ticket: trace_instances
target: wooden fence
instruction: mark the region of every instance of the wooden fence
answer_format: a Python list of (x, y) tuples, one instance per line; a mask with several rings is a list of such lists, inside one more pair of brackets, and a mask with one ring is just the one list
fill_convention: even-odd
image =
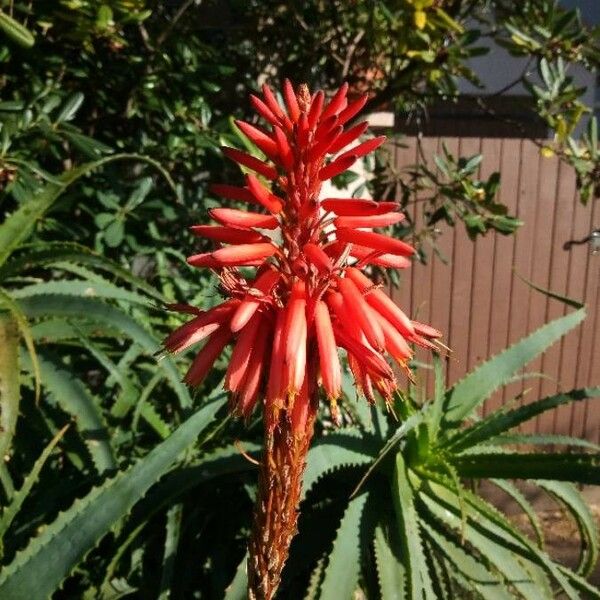
[[(481, 177), (486, 178), (495, 170), (501, 173), (500, 200), (525, 223), (513, 237), (490, 233), (472, 243), (460, 223), (454, 230), (442, 225), (438, 245), (448, 264), (430, 252), (428, 265), (417, 264), (403, 278), (395, 297), (413, 316), (442, 330), (453, 353), (447, 364), (448, 383), (453, 383), (479, 362), (493, 355), (550, 320), (566, 313), (564, 305), (530, 289), (516, 274), (540, 286), (585, 302), (589, 311), (585, 322), (528, 367), (528, 371), (544, 373), (545, 378), (531, 378), (512, 384), (489, 400), (484, 412), (522, 394), (518, 401), (526, 403), (557, 391), (600, 384), (600, 256), (591, 255), (589, 245), (572, 246), (569, 251), (562, 249), (565, 241), (583, 238), (600, 225), (600, 203), (592, 201), (585, 207), (578, 201), (573, 170), (556, 159), (541, 157), (537, 146), (528, 140), (515, 139), (443, 138), (452, 154), (465, 156), (482, 153)], [(526, 431), (575, 435), (599, 442), (600, 405), (582, 402), (542, 415)], [(414, 166), (419, 160), (415, 139), (408, 139), (406, 148), (396, 149), (396, 167)], [(428, 161), (441, 150), (441, 138), (424, 138), (422, 142), (423, 156)], [(414, 215), (417, 225), (422, 222), (422, 209), (417, 201)]]

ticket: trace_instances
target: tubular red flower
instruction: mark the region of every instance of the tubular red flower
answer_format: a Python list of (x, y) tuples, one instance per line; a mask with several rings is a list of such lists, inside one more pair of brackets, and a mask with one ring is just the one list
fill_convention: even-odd
[(171, 333), (163, 342), (164, 347), (172, 353), (177, 353), (202, 340), (216, 331), (231, 315), (233, 311), (239, 304), (239, 300), (230, 300), (205, 312), (183, 325)]
[(371, 228), (384, 227), (399, 223), (405, 218), (403, 214), (395, 212), (389, 212), (376, 215), (356, 216), (343, 216), (337, 217), (334, 221), (336, 228)]
[(247, 181), (248, 187), (255, 200), (263, 206), (270, 212), (274, 214), (279, 214), (283, 207), (283, 202), (280, 198), (267, 190), (253, 174), (247, 174)]
[(272, 180), (277, 179), (277, 172), (274, 167), (264, 162), (249, 154), (231, 147), (223, 147), (222, 150), (227, 157), (241, 165), (262, 175), (266, 178)]
[(347, 155), (333, 161), (319, 171), (318, 177), (321, 182), (332, 178), (349, 169), (357, 160), (357, 156)]
[(397, 209), (398, 205), (394, 202), (378, 202), (368, 199), (358, 199), (352, 198), (348, 199), (336, 198), (328, 198), (321, 201), (321, 206), (327, 211), (332, 212), (338, 216), (350, 216), (357, 217), (383, 214)]
[(213, 252), (211, 255), (215, 262), (223, 267), (228, 266), (237, 266), (251, 264), (269, 257), (273, 255), (278, 250), (273, 244), (267, 243), (258, 243), (256, 244), (244, 244), (222, 248)]
[(258, 276), (249, 292), (237, 308), (231, 319), (230, 327), (233, 332), (238, 332), (245, 326), (252, 317), (265, 297), (270, 293), (280, 277), (280, 273), (276, 270), (269, 267), (265, 272)]
[[(331, 153), (336, 153), (350, 144), (360, 137), (366, 130), (369, 124), (365, 121), (358, 124), (338, 136), (336, 140), (332, 144), (329, 149)], [(340, 121), (339, 126), (343, 128), (343, 124)]]
[(264, 322), (262, 315), (258, 311), (243, 328), (240, 333), (233, 351), (225, 377), (225, 388), (236, 393), (241, 390), (241, 384), (246, 376), (252, 351), (259, 337), (258, 333), (261, 326)]
[(186, 383), (192, 386), (199, 386), (203, 381), (215, 362), (222, 352), (224, 348), (231, 338), (231, 333), (228, 327), (223, 325), (211, 335), (207, 343), (195, 358), (184, 379)]
[(236, 120), (235, 123), (243, 134), (272, 160), (275, 160), (278, 154), (278, 147), (276, 141), (272, 140), (266, 133), (253, 125), (240, 120)]
[(352, 280), (348, 278), (338, 279), (338, 286), (351, 316), (355, 318), (360, 328), (364, 333), (368, 341), (375, 349), (380, 350), (384, 348), (384, 336), (380, 326), (373, 312)]
[(412, 256), (415, 252), (414, 248), (406, 243), (375, 232), (344, 228), (335, 230), (336, 237), (340, 242), (352, 243), (390, 254), (397, 254), (405, 256)]
[(196, 225), (189, 228), (194, 235), (220, 242), (234, 244), (238, 244), (243, 243), (247, 244), (268, 241), (266, 237), (255, 231), (243, 230), (225, 226)]
[(304, 252), (309, 260), (320, 272), (324, 273), (331, 272), (333, 268), (331, 261), (327, 254), (317, 245), (312, 243), (307, 243), (304, 247)]
[(277, 219), (272, 215), (267, 215), (234, 209), (222, 208), (214, 208), (209, 210), (209, 214), (217, 221), (225, 226), (243, 228), (259, 228), (272, 230), (278, 227), (279, 223)]
[(305, 376), (307, 341), (306, 300), (301, 291), (296, 297), (292, 296), (288, 310), (287, 319), (284, 335), (285, 357), (285, 363), (287, 372), (288, 392), (294, 396), (300, 389)]
[(327, 394), (330, 399), (337, 399), (341, 392), (341, 368), (330, 316), (329, 311), (324, 301), (318, 300), (315, 306), (314, 321), (318, 346), (321, 375), (323, 382), (323, 386)]
[(341, 155), (340, 154), (339, 160), (347, 156), (361, 157), (375, 150), (385, 142), (386, 136), (379, 136), (379, 137), (368, 140), (358, 145), (353, 147), (349, 150)]

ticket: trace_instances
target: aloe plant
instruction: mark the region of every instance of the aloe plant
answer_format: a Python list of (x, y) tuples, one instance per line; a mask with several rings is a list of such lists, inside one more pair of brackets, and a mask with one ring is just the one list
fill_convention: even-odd
[[(446, 391), (441, 358), (435, 357), (435, 394), (426, 404), (418, 403), (414, 389), (397, 398), (398, 422), (374, 406), (371, 415), (362, 418), (362, 426), (324, 436), (310, 451), (307, 470), (307, 502), (315, 510), (329, 493), (330, 502), (348, 500), (328, 552), (316, 557), (306, 598), (322, 599), (351, 598), (359, 586), (368, 598), (423, 600), (445, 598), (509, 599), (600, 598), (600, 592), (586, 580), (598, 560), (598, 535), (593, 517), (574, 484), (600, 484), (600, 454), (597, 445), (564, 436), (512, 433), (513, 429), (544, 412), (566, 404), (600, 397), (600, 387), (572, 390), (520, 406), (510, 403), (482, 418), (476, 412), (488, 396), (513, 378), (527, 363), (581, 322), (585, 313), (581, 308), (548, 324), (474, 370)], [(571, 514), (580, 531), (581, 551), (578, 567), (572, 570), (552, 559), (544, 548), (543, 534), (532, 506), (514, 480), (526, 480), (538, 486)], [(476, 482), (486, 479), (513, 498), (530, 520), (537, 538), (535, 542), (477, 491)], [(310, 508), (304, 526), (300, 524), (300, 537), (306, 537), (302, 552), (316, 544), (314, 528), (310, 526)], [(289, 582), (307, 565), (306, 553), (300, 560), (292, 554)], [(237, 598), (232, 586), (229, 599)]]

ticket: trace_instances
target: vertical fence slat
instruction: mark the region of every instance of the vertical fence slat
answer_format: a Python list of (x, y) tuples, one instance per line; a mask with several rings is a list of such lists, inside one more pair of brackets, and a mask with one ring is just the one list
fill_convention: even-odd
[[(529, 140), (511, 139), (451, 139), (444, 140), (452, 154), (466, 157), (482, 151), (481, 178), (487, 178), (495, 169), (501, 172), (500, 201), (526, 224), (513, 236), (489, 235), (471, 243), (461, 223), (452, 229), (440, 224), (441, 236), (435, 241), (441, 253), (451, 260), (448, 265), (431, 252), (427, 266), (416, 263), (402, 293), (405, 307), (409, 295), (411, 315), (429, 322), (443, 331), (454, 353), (448, 364), (448, 381), (453, 383), (479, 362), (497, 353), (543, 324), (564, 314), (567, 309), (563, 305), (532, 290), (515, 275), (513, 271), (541, 286), (586, 302), (589, 314), (587, 321), (529, 367), (528, 371), (541, 371), (551, 379), (529, 380), (507, 386), (503, 394), (497, 393), (486, 404), (485, 411), (496, 409), (499, 404), (517, 396), (526, 388), (532, 389), (522, 402), (529, 402), (560, 389), (600, 384), (600, 258), (590, 256), (588, 246), (575, 246), (569, 251), (562, 250), (565, 241), (584, 237), (599, 224), (594, 221), (600, 214), (593, 201), (585, 208), (578, 201), (573, 170), (554, 159), (541, 159), (537, 146)], [(600, 411), (592, 404), (577, 404), (541, 417), (525, 431), (552, 432), (582, 436), (595, 441), (600, 433)], [(424, 138), (422, 142), (423, 158), (433, 169), (433, 156), (441, 142), (436, 138)], [(420, 373), (424, 383), (432, 384), (430, 374)], [(422, 223), (422, 206), (418, 207), (418, 219)], [(397, 165), (404, 159), (398, 154)]]
[[(494, 258), (496, 243), (496, 234), (491, 230), (483, 237), (479, 237), (475, 243), (475, 255), (473, 277), (473, 290), (471, 300), (471, 317), (468, 366), (469, 370), (488, 357), (492, 308), (494, 276)], [(484, 158), (480, 170), (480, 178), (485, 181), (495, 172), (500, 170), (502, 143), (501, 139), (483, 139), (481, 143), (481, 152)], [(484, 405), (484, 415), (487, 410)]]

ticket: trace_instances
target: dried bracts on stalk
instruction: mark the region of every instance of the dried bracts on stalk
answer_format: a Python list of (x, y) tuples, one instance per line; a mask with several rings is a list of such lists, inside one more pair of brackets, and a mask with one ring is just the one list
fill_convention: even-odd
[[(367, 123), (346, 126), (365, 104), (366, 97), (348, 101), (346, 84), (327, 103), (322, 91), (311, 94), (305, 85), (295, 91), (288, 81), (283, 88), (284, 107), (266, 85), (262, 97), (251, 96), (253, 107), (266, 123), (266, 128), (238, 121), (239, 130), (266, 156), (264, 160), (233, 148), (223, 148), (224, 154), (245, 169), (245, 186), (214, 184), (212, 191), (227, 200), (248, 205), (248, 209), (219, 208), (209, 211), (216, 224), (193, 227), (194, 233), (215, 242), (215, 250), (188, 258), (189, 265), (216, 270), (228, 300), (205, 312), (181, 306), (194, 317), (165, 340), (165, 347), (175, 353), (205, 339), (184, 380), (198, 387), (228, 343), (234, 347), (225, 379), (233, 413), (246, 417), (260, 404), (265, 422), (265, 446), (260, 469), (260, 481), (248, 567), (250, 597), (262, 600), (274, 597), (295, 530), (303, 471), (320, 394), (327, 398), (335, 419), (341, 388), (340, 348), (345, 353), (358, 389), (372, 402), (377, 391), (388, 402), (398, 386), (389, 358), (404, 369), (412, 354), (411, 344), (432, 348), (441, 334), (430, 327), (413, 321), (363, 272), (370, 265), (398, 268), (409, 267), (414, 250), (410, 245), (373, 230), (400, 222), (403, 218), (394, 202), (359, 199), (319, 198), (323, 182), (349, 169), (356, 160), (383, 144), (383, 136), (359, 142)], [(243, 276), (238, 267), (255, 267), (253, 277)]]

